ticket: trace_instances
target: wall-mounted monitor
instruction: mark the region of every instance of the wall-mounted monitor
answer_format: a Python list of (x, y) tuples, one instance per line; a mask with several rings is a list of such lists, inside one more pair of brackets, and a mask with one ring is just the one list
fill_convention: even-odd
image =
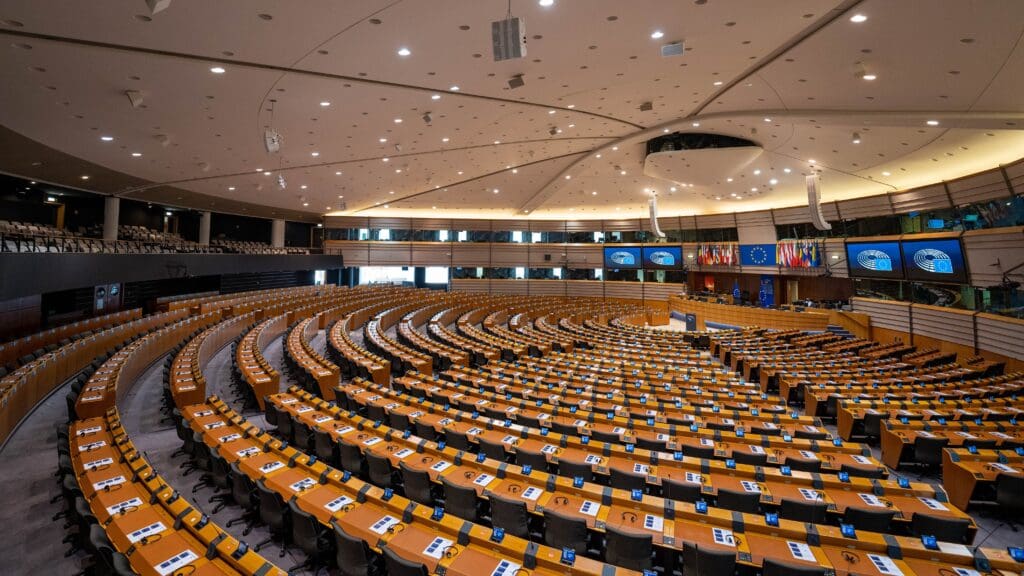
[(860, 277), (894, 279), (904, 279), (904, 274), (899, 242), (847, 242), (846, 247), (848, 268), (850, 277)]
[(604, 247), (604, 268), (609, 269), (637, 269), (641, 268), (641, 248), (637, 247)]
[(642, 251), (643, 261), (643, 268), (648, 269), (681, 270), (683, 267), (681, 246), (669, 246), (653, 246), (643, 247)]
[(907, 278), (911, 280), (952, 283), (967, 283), (967, 273), (962, 251), (960, 240), (954, 237), (953, 239), (907, 240), (902, 241), (903, 262)]

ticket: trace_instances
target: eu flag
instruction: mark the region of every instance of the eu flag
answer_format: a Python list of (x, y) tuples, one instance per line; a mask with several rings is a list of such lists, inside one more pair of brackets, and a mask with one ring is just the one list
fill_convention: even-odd
[(754, 244), (744, 245), (740, 244), (740, 264), (746, 266), (776, 266), (776, 246), (773, 244)]

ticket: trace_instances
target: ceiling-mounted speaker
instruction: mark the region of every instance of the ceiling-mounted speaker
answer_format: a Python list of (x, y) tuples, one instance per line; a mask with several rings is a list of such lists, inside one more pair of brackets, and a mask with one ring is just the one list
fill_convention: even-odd
[(666, 236), (660, 229), (658, 218), (657, 197), (655, 196), (649, 200), (649, 209), (650, 227), (653, 234), (659, 238), (665, 238)]
[(278, 152), (280, 150), (281, 138), (280, 134), (275, 129), (267, 128), (264, 135), (264, 142), (266, 151), (271, 154)]
[(142, 105), (144, 101), (143, 96), (141, 92), (136, 90), (127, 90), (125, 93), (129, 99), (132, 107), (134, 108), (138, 108)]
[(431, 116), (430, 112), (425, 112), (422, 117), (423, 121), (427, 124), (430, 124), (432, 120), (432, 116)]
[(171, 0), (146, 0), (146, 3), (152, 15), (160, 12), (167, 8), (171, 4)]
[(683, 55), (685, 49), (683, 41), (666, 44), (661, 47), (661, 53), (662, 57), (669, 57)]
[(647, 101), (640, 104), (639, 109), (641, 111), (649, 111), (653, 110), (653, 103), (649, 101)]
[(509, 18), (509, 19), (492, 22), (492, 41), (494, 61), (499, 61), (522, 58), (527, 54), (526, 45), (525, 20), (521, 18)]
[(808, 204), (811, 220), (816, 229), (822, 231), (832, 230), (831, 224), (827, 222), (821, 210), (820, 187), (820, 180), (818, 174), (808, 174), (805, 179), (808, 196)]

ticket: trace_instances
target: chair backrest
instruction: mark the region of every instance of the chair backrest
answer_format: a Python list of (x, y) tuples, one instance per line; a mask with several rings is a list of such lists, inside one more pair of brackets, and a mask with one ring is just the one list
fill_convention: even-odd
[(285, 506), (283, 500), (280, 495), (267, 487), (264, 483), (262, 479), (256, 481), (257, 492), (259, 499), (260, 518), (267, 525), (271, 533), (280, 536), (287, 533), (287, 522), (288, 518)]
[(322, 555), (323, 550), (318, 544), (320, 540), (319, 536), (324, 530), (318, 520), (310, 514), (302, 510), (293, 499), (288, 502), (292, 521), (292, 541), (299, 546), (307, 556), (314, 557)]
[(383, 553), (386, 569), (387, 576), (427, 576), (428, 572), (426, 566), (419, 562), (411, 561), (405, 559), (399, 556), (386, 545), (382, 545), (381, 549)]
[(410, 468), (404, 461), (399, 463), (405, 495), (408, 498), (414, 501), (425, 505), (432, 506), (434, 502), (430, 477), (425, 471)]
[(844, 522), (853, 525), (857, 531), (868, 531), (886, 533), (890, 530), (891, 522), (895, 514), (895, 510), (883, 509), (878, 511), (852, 507), (847, 507), (844, 514)]
[(646, 487), (646, 480), (645, 476), (631, 473), (612, 467), (610, 470), (610, 484), (612, 488), (627, 490), (639, 489), (643, 491)]
[(732, 455), (733, 459), (738, 463), (759, 466), (764, 466), (767, 462), (767, 454), (756, 454), (740, 450), (733, 450)]
[(914, 447), (915, 462), (931, 466), (941, 465), (942, 460), (942, 449), (949, 443), (949, 439), (945, 437), (927, 438), (918, 436), (915, 440)]
[(505, 449), (503, 444), (490, 441), (480, 437), (478, 440), (482, 452), (489, 458), (504, 462), (507, 456)]
[(415, 424), (416, 435), (429, 441), (437, 441), (438, 435), (434, 427), (428, 423), (417, 421)]
[(732, 576), (735, 572), (736, 556), (734, 552), (725, 550), (702, 548), (695, 543), (683, 542), (682, 560), (684, 573), (688, 576)]
[(870, 413), (866, 413), (863, 420), (864, 432), (867, 437), (872, 438), (876, 438), (880, 436), (881, 428), (881, 423), (886, 414), (879, 412), (874, 414)]
[(816, 472), (820, 472), (822, 464), (820, 460), (816, 459), (814, 460), (808, 459), (786, 458), (784, 463), (793, 470), (815, 473)]
[(783, 498), (780, 507), (780, 517), (786, 519), (816, 524), (820, 524), (826, 521), (828, 504), (823, 501), (799, 501), (787, 498)]
[(348, 471), (357, 476), (361, 474), (364, 464), (364, 458), (358, 446), (344, 439), (339, 442), (340, 463), (343, 469)]
[(379, 487), (384, 488), (392, 487), (393, 483), (393, 471), (387, 457), (378, 455), (369, 451), (365, 455), (368, 466), (368, 475), (371, 483)]
[(230, 489), (231, 484), (229, 463), (216, 451), (211, 451), (211, 475), (215, 486), (220, 489)]
[(756, 492), (742, 492), (725, 489), (719, 489), (717, 500), (718, 507), (736, 511), (758, 514), (760, 494)]
[(593, 470), (590, 464), (583, 462), (576, 462), (564, 459), (560, 459), (558, 463), (558, 474), (569, 478), (582, 477), (587, 482), (593, 481)]
[(652, 564), (651, 557), (653, 550), (653, 541), (650, 533), (642, 533), (620, 530), (609, 525), (606, 529), (605, 559), (607, 563), (638, 571), (650, 568)]
[(522, 426), (536, 429), (541, 427), (539, 419), (534, 417), (523, 414), (518, 414), (516, 418), (516, 423)]
[(336, 522), (332, 522), (337, 558), (337, 565), (343, 576), (370, 576), (371, 572), (370, 568), (373, 558), (372, 554), (367, 543), (360, 539), (349, 534)]
[(280, 418), (281, 413), (275, 404), (269, 400), (265, 400), (265, 419), (268, 425), (277, 427), (281, 417)]
[(411, 427), (407, 416), (397, 411), (391, 411), (388, 416), (388, 423), (391, 428), (403, 432)]
[(312, 446), (311, 443), (312, 429), (307, 425), (296, 415), (292, 415), (292, 428), (294, 440), (294, 444), (296, 448), (304, 452), (308, 452)]
[(826, 576), (826, 569), (821, 567), (798, 565), (780, 562), (766, 557), (763, 562), (762, 571), (762, 576)]
[(819, 440), (824, 440), (828, 437), (826, 432), (813, 432), (805, 430), (798, 429), (795, 433), (795, 437), (800, 439)]
[(453, 484), (442, 476), (442, 483), (444, 488), (445, 504), (444, 503), (445, 511), (465, 520), (474, 521), (477, 519), (477, 496), (475, 491), (471, 488), (466, 488)]
[(493, 526), (503, 528), (507, 534), (523, 538), (529, 538), (528, 513), (525, 503), (520, 500), (509, 499), (497, 494), (490, 494), (489, 499)]
[(386, 421), (386, 415), (385, 411), (383, 407), (371, 404), (366, 404), (366, 417), (374, 421)]
[(586, 553), (589, 534), (586, 521), (577, 517), (564, 515), (559, 512), (549, 509), (544, 510), (545, 529), (544, 536), (546, 544), (556, 549), (571, 548), (581, 554)]
[(674, 500), (694, 503), (702, 498), (702, 489), (700, 484), (683, 482), (667, 478), (662, 478), (662, 494), (664, 498)]
[(619, 434), (609, 432), (605, 432), (600, 430), (595, 429), (591, 431), (591, 433), (594, 439), (601, 442), (614, 444), (621, 443), (621, 438)]
[(256, 508), (256, 501), (252, 498), (255, 491), (255, 485), (251, 479), (239, 468), (237, 462), (231, 464), (231, 491), (232, 499), (242, 508), (250, 510)]
[(996, 477), (996, 501), (1006, 512), (1012, 515), (1024, 513), (1024, 477), (1016, 475), (1001, 474)]
[(313, 429), (315, 453), (320, 460), (329, 464), (334, 467), (340, 467), (340, 460), (338, 446), (331, 434), (318, 428)]
[(544, 472), (547, 470), (547, 461), (546, 456), (542, 453), (519, 449), (517, 450), (515, 455), (516, 463), (521, 466), (530, 465), (535, 471)]
[(869, 469), (859, 467), (846, 464), (841, 464), (841, 471), (845, 472), (854, 477), (875, 478), (883, 478), (886, 472), (884, 468), (876, 467)]
[(714, 457), (714, 447), (694, 446), (686, 444), (682, 444), (680, 449), (686, 457), (705, 459), (710, 459)]
[(917, 512), (912, 515), (910, 529), (913, 536), (933, 535), (939, 540), (958, 543), (964, 543), (971, 523), (967, 518), (953, 518), (934, 516)]
[(283, 411), (278, 418), (277, 427), (278, 432), (282, 437), (290, 442), (294, 442), (294, 432), (292, 419), (289, 413)]
[(471, 445), (466, 434), (451, 430), (445, 430), (445, 437), (447, 445), (455, 449), (464, 451), (470, 449)]

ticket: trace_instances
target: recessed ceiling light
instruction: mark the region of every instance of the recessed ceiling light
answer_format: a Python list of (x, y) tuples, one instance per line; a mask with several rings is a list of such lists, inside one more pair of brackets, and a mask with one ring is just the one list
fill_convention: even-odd
[(613, 146), (612, 149), (614, 151), (618, 151), (618, 146)]
[(627, 175), (627, 171), (625, 170), (621, 170), (620, 173), (620, 175)]
[(302, 185), (301, 184), (300, 189), (306, 189), (309, 187), (306, 185)]
[(493, 142), (494, 145), (498, 145), (502, 142), (500, 140), (496, 140), (494, 141)]
[(316, 157), (317, 157), (321, 154), (319, 152), (313, 151), (315, 152), (311, 152), (311, 156)]
[(600, 158), (603, 156), (599, 153), (595, 155), (596, 158)]
[(389, 208), (389, 204), (386, 204), (382, 207), (386, 208)]
[(755, 175), (759, 175), (761, 174), (761, 170), (759, 169), (755, 169), (753, 173)]
[(459, 91), (459, 86), (455, 85), (454, 85), (449, 88), (450, 91)]
[(652, 32), (650, 36), (653, 39), (658, 39), (663, 38), (664, 34), (661, 30), (657, 30), (653, 32)]
[(273, 173), (269, 171), (265, 171), (267, 172), (263, 172), (263, 175), (268, 176), (269, 176)]
[(231, 186), (229, 187), (228, 188), (229, 191), (234, 191), (235, 189), (235, 187), (233, 186)]
[(321, 107), (328, 107), (332, 104), (328, 101), (322, 101), (319, 103)]
[(538, 0), (538, 4), (543, 7), (549, 7), (553, 5), (554, 4), (554, 0)]
[(570, 180), (572, 177), (572, 176), (567, 174), (566, 176), (565, 174), (565, 178), (566, 180)]
[(399, 124), (403, 122), (402, 118), (395, 118), (394, 121), (394, 123)]
[(698, 127), (700, 126), (700, 122), (693, 122), (692, 125), (694, 127)]
[(771, 118), (767, 117), (766, 117), (762, 120), (767, 123), (770, 122), (771, 122)]
[(222, 74), (226, 72), (225, 68), (219, 66), (215, 66), (210, 68), (210, 71), (215, 74)]
[(462, 171), (458, 171), (457, 174), (459, 175), (463, 175), (464, 172)]
[(404, 47), (401, 47), (397, 52), (399, 56), (404, 56), (402, 57), (408, 56), (412, 53), (411, 52), (408, 48)]
[(342, 172), (341, 171), (337, 171), (336, 170), (335, 175), (340, 175), (338, 176), (342, 175)]
[(384, 157), (383, 159), (382, 157), (382, 162), (389, 162), (389, 158), (388, 157)]
[(750, 191), (753, 192), (757, 192), (758, 190), (758, 188), (756, 187), (751, 187)]
[(441, 95), (439, 94), (433, 94), (431, 97), (432, 100), (437, 100), (441, 99)]
[(736, 195), (736, 193), (730, 193), (730, 195), (731, 197), (735, 197)]
[(854, 23), (862, 23), (866, 21), (868, 19), (866, 15), (857, 13), (859, 14), (852, 15), (849, 20)]
[(450, 139), (448, 137), (444, 137), (443, 139), (442, 137), (442, 142), (446, 142), (445, 143), (449, 142)]
[(432, 209), (436, 210), (437, 208), (436, 206), (432, 206)]
[(860, 144), (861, 142), (861, 138), (859, 134), (859, 133), (854, 132), (852, 136), (852, 140), (851, 140), (853, 144)]
[(595, 196), (599, 193), (596, 191), (592, 191), (592, 195)]
[(814, 159), (809, 159), (808, 162), (810, 164), (815, 164), (816, 162), (816, 160)]
[(876, 74), (870, 73), (866, 73), (861, 76), (862, 80), (868, 81), (872, 81), (876, 80), (877, 76)]
[(308, 207), (309, 203), (307, 202), (303, 202), (303, 206), (306, 207)]
[(791, 173), (791, 169), (789, 168), (785, 168), (783, 169), (784, 173)]
[(773, 178), (769, 180), (769, 184), (772, 185), (776, 185), (778, 182), (778, 180), (774, 178)]
[(742, 196), (738, 195), (736, 197), (737, 201), (738, 200), (742, 199)]
[(402, 169), (400, 168), (396, 168), (395, 171), (395, 173), (401, 173), (402, 171)]
[(130, 156), (135, 157), (141, 157), (142, 155), (143, 154), (138, 152), (134, 152), (130, 154), (132, 155)]
[(553, 110), (548, 110), (548, 114), (551, 115), (555, 114), (556, 112), (556, 110), (555, 110), (551, 109)]
[(663, 133), (669, 133), (669, 129), (668, 128), (664, 128), (666, 129), (663, 129)]
[(390, 195), (394, 195), (395, 192), (392, 190), (390, 191), (389, 192)]
[(729, 182), (733, 182), (733, 178), (730, 177), (726, 179), (728, 183)]
[(939, 121), (937, 120), (928, 120), (927, 119), (926, 124), (930, 126), (935, 126), (939, 125)]
[(716, 196), (715, 199), (720, 201), (722, 198), (720, 196)]
[(572, 109), (576, 108), (574, 104), (569, 104), (567, 107), (567, 108)]
[(381, 143), (385, 143), (387, 142), (387, 138), (379, 138), (379, 142)]
[(83, 175), (79, 177), (83, 180), (87, 180), (91, 177), (87, 175)]
[(106, 136), (101, 136), (100, 139), (105, 142), (109, 142), (114, 140), (114, 137), (104, 135)]
[(570, 124), (569, 123), (568, 128), (574, 128), (575, 126), (575, 124)]
[(670, 187), (670, 191), (672, 192), (676, 192), (677, 190), (677, 188), (673, 186), (674, 187)]
[[(326, 206), (327, 211), (332, 209), (331, 206)], [(318, 224), (318, 227), (322, 227), (322, 224)]]
[(500, 190), (498, 188), (494, 188), (496, 189), (493, 189), (493, 193), (496, 194), (498, 194)]
[(883, 171), (882, 174), (884, 176), (891, 176), (891, 173), (888, 171)]
[(518, 172), (518, 170), (516, 169), (512, 169), (512, 173), (514, 174), (517, 174)]
[(712, 83), (714, 84), (712, 85), (716, 86), (720, 86), (724, 83), (721, 81), (716, 81)]

